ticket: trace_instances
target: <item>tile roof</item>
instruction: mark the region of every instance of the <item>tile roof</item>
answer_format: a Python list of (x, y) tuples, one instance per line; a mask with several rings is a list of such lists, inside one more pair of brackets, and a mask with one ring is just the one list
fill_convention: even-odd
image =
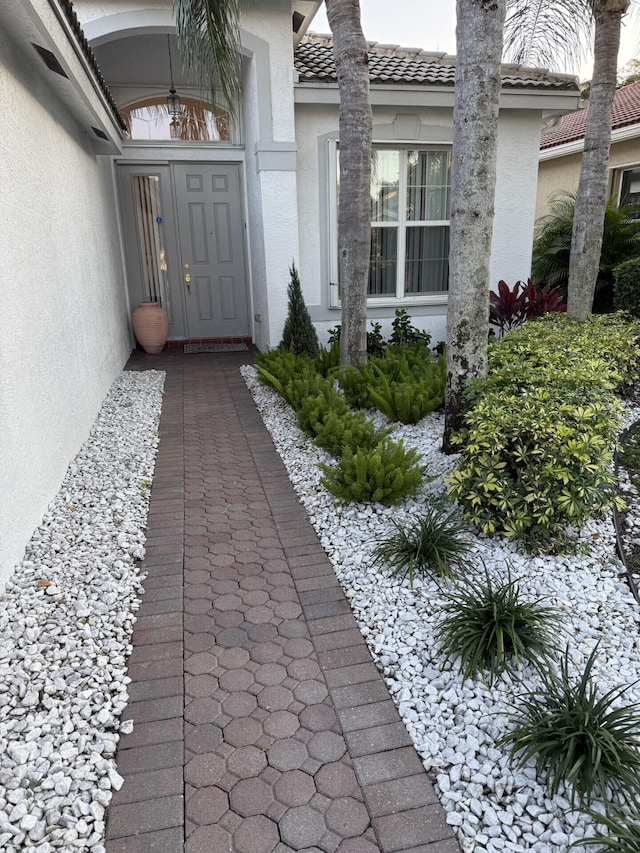
[[(369, 67), (371, 84), (443, 85), (454, 87), (455, 57), (444, 53), (429, 52), (419, 49), (369, 42)], [(336, 75), (331, 36), (309, 35), (296, 48), (294, 56), (295, 67), (299, 74), (299, 83), (336, 82)], [(578, 91), (577, 80), (573, 75), (551, 73), (544, 69), (526, 68), (520, 65), (506, 64), (502, 66), (503, 72), (503, 87)]]
[[(584, 138), (589, 106), (587, 104), (586, 108), (564, 115), (559, 124), (543, 133), (540, 145), (541, 149), (546, 149)], [(612, 130), (640, 123), (640, 80), (622, 87), (616, 91), (612, 110)]]
[(124, 131), (127, 127), (122, 118), (109, 88), (104, 79), (96, 60), (92, 49), (84, 33), (72, 4), (72, 0), (59, 0), (59, 5), (66, 18), (81, 49), (89, 64), (99, 86), (120, 129)]

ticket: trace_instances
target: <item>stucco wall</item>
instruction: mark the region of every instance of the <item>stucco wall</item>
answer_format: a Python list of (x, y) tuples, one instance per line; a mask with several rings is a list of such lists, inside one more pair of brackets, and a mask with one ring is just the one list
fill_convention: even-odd
[[(298, 203), (300, 226), (300, 272), (305, 299), (321, 335), (341, 321), (339, 309), (329, 307), (329, 188), (328, 160), (330, 156), (327, 137), (337, 138), (337, 106), (297, 104), (296, 127), (298, 146)], [(492, 287), (502, 278), (511, 283), (529, 276), (536, 193), (537, 163), (541, 114), (535, 110), (502, 110), (500, 116), (494, 231), (490, 272)], [(401, 145), (401, 141), (394, 143), (391, 127), (395, 123), (410, 128), (409, 114), (420, 119), (419, 131), (420, 141), (406, 143), (408, 147), (443, 140), (452, 124), (452, 112), (448, 109), (427, 108), (420, 110), (399, 107), (389, 108), (375, 107), (374, 112), (374, 141)], [(446, 324), (446, 296), (439, 304), (405, 305), (416, 325), (429, 330), (434, 342), (444, 340)], [(390, 329), (395, 307), (368, 307), (368, 319), (382, 324), (385, 333)]]
[(116, 223), (110, 159), (93, 155), (83, 144), (89, 144), (73, 117), (55, 98), (42, 77), (0, 34), (0, 113), (2, 117), (2, 155), (0, 162), (2, 248), (0, 252), (0, 314), (4, 326), (0, 341), (0, 483), (0, 587), (7, 580), (59, 486), (69, 464), (87, 436), (105, 394), (131, 351), (128, 317)]
[[(541, 160), (539, 164), (536, 210), (536, 217), (543, 216), (549, 212), (548, 200), (551, 195), (562, 190), (574, 192), (578, 189), (582, 152)], [(611, 146), (609, 162), (610, 170), (623, 166), (635, 165), (640, 163), (640, 143), (637, 138), (613, 142)], [(617, 192), (618, 188), (610, 174), (610, 192)]]

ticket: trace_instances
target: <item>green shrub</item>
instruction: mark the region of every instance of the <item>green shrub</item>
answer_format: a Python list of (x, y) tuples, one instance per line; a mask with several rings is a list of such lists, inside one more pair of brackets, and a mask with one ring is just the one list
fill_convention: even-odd
[(626, 312), (636, 318), (640, 318), (640, 257), (634, 257), (620, 264), (613, 269), (614, 283), (614, 308)]
[(411, 324), (411, 319), (406, 310), (407, 309), (395, 309), (395, 317), (392, 323), (392, 332), (389, 341), (390, 345), (420, 344), (425, 347), (428, 347), (431, 341), (431, 336), (428, 332), (419, 329)]
[(465, 679), (483, 671), (488, 672), (490, 684), (505, 669), (521, 658), (537, 663), (545, 658), (553, 647), (553, 632), (559, 628), (559, 615), (557, 610), (542, 603), (542, 598), (531, 602), (523, 600), (518, 584), (509, 575), (505, 581), (494, 582), (486, 569), (484, 579), (469, 579), (447, 594), (446, 614), (439, 627), (441, 649), (448, 659), (458, 658), (461, 676)]
[(315, 359), (315, 365), (318, 372), (327, 379), (340, 364), (340, 350), (339, 345), (334, 344), (327, 349), (321, 346)]
[(320, 379), (322, 384), (312, 393), (305, 395), (303, 393), (297, 409), (298, 424), (304, 432), (314, 438), (322, 431), (329, 418), (336, 418), (340, 421), (349, 415), (349, 409), (342, 395), (336, 390), (331, 382)]
[(341, 395), (335, 390), (331, 381), (324, 379), (316, 370), (312, 362), (303, 366), (301, 370), (283, 386), (283, 396), (298, 415), (308, 397), (322, 396), (333, 401), (336, 406), (343, 402)]
[(435, 360), (428, 349), (419, 344), (389, 346), (381, 358), (372, 358), (358, 368), (352, 367), (342, 368), (337, 375), (347, 401), (353, 408), (380, 408), (390, 419), (408, 423), (416, 423), (427, 414), (442, 405), (444, 398), (444, 387), (446, 368), (444, 356)]
[(286, 350), (291, 350), (297, 355), (304, 353), (314, 358), (319, 349), (317, 334), (305, 304), (298, 273), (294, 263), (290, 268), (290, 282), (288, 286), (288, 314), (284, 326), (281, 347)]
[(297, 355), (289, 350), (281, 350), (277, 349), (264, 353), (259, 353), (256, 359), (256, 365), (259, 381), (275, 389), (280, 395), (284, 397), (284, 387), (293, 379), (301, 375), (313, 365), (313, 361), (306, 355)]
[(371, 366), (376, 382), (369, 387), (369, 397), (375, 406), (392, 420), (407, 424), (415, 424), (443, 404), (446, 375), (446, 364), (444, 356), (435, 361), (431, 360), (424, 363), (424, 371), (418, 380), (410, 373), (405, 381), (390, 381), (378, 362), (372, 362)]
[(372, 450), (389, 434), (388, 430), (379, 431), (363, 412), (354, 412), (348, 411), (341, 413), (335, 410), (327, 411), (322, 421), (317, 423), (315, 435), (315, 443), (337, 457), (341, 457), (347, 448), (354, 452), (358, 450)]
[(321, 481), (330, 493), (339, 499), (348, 502), (377, 502), (390, 505), (398, 503), (402, 497), (415, 494), (422, 480), (422, 472), (419, 463), (420, 456), (414, 449), (404, 449), (402, 442), (395, 443), (386, 438), (373, 449), (364, 449), (353, 451), (347, 447), (337, 466), (319, 465), (324, 474)]
[(562, 658), (559, 673), (541, 670), (542, 686), (521, 699), (521, 707), (513, 714), (514, 729), (500, 740), (499, 745), (511, 745), (511, 758), (517, 756), (520, 767), (535, 756), (537, 774), (546, 774), (551, 795), (556, 794), (562, 781), (572, 786), (572, 800), (588, 806), (597, 797), (606, 799), (619, 794), (624, 798), (627, 792), (637, 794), (639, 789), (640, 755), (638, 748), (638, 736), (640, 732), (640, 705), (620, 706), (619, 701), (627, 688), (616, 688), (600, 696), (590, 674), (598, 651), (596, 647), (589, 657), (582, 675), (577, 681), (570, 676), (568, 648)]
[(372, 567), (388, 567), (393, 575), (408, 576), (411, 588), (413, 589), (415, 574), (424, 575), (433, 574), (440, 578), (450, 578), (461, 569), (468, 565), (467, 556), (472, 546), (470, 541), (464, 538), (469, 529), (468, 525), (461, 519), (459, 513), (441, 501), (434, 501), (417, 520), (405, 527), (392, 520), (395, 532), (381, 540), (374, 551)]
[[(532, 276), (537, 284), (559, 285), (566, 295), (576, 195), (564, 192), (550, 199), (550, 213), (536, 221), (532, 262)], [(638, 205), (625, 205), (619, 208), (615, 199), (609, 199), (606, 206), (603, 230), (603, 239), (595, 292), (594, 309), (598, 312), (611, 311), (613, 290), (613, 268), (628, 258), (637, 256), (640, 248), (640, 222), (637, 218)]]
[(473, 385), (463, 433), (455, 439), (463, 446), (457, 468), (448, 479), (450, 494), (459, 501), (467, 517), (488, 536), (497, 532), (521, 539), (529, 550), (540, 550), (563, 541), (567, 525), (579, 526), (617, 502), (616, 481), (611, 471), (612, 447), (619, 419), (620, 405), (613, 392), (625, 390), (637, 377), (639, 325), (616, 315), (594, 317), (580, 325), (561, 315), (549, 315), (490, 345), (490, 373), (487, 382)]

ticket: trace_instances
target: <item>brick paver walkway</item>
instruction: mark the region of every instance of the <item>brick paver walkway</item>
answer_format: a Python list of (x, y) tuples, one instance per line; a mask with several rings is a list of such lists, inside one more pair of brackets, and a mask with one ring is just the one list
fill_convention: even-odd
[(107, 853), (335, 853), (456, 853), (460, 850), (387, 690), (369, 654), (341, 588), (298, 499), (237, 369), (248, 355), (184, 355), (172, 351), (157, 358), (134, 354), (131, 369), (165, 369), (167, 377), (148, 527), (145, 593), (135, 628), (130, 666), (130, 703), (124, 717), (134, 719), (134, 732), (121, 738), (117, 758), (124, 781), (108, 812)]

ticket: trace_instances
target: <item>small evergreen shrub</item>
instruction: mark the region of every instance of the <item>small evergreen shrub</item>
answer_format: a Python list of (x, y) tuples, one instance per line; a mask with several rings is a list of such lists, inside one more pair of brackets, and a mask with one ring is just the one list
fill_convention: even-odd
[(470, 541), (464, 537), (469, 530), (468, 524), (461, 519), (459, 513), (441, 501), (433, 501), (420, 517), (405, 527), (392, 520), (395, 532), (381, 540), (374, 551), (372, 567), (388, 567), (392, 574), (404, 578), (408, 575), (411, 589), (413, 589), (415, 574), (423, 576), (432, 574), (441, 579), (453, 577), (458, 571), (468, 565), (467, 556), (472, 546)]
[(321, 380), (322, 384), (316, 391), (302, 396), (297, 408), (298, 424), (304, 432), (314, 438), (322, 432), (329, 418), (341, 421), (350, 415), (349, 409), (342, 395), (334, 388), (333, 384), (325, 380)]
[(543, 604), (542, 599), (530, 602), (523, 599), (518, 583), (509, 576), (504, 581), (494, 581), (486, 570), (484, 580), (472, 579), (466, 580), (447, 594), (448, 603), (445, 607), (445, 616), (440, 625), (442, 650), (448, 659), (458, 658), (461, 676), (466, 679), (481, 672), (487, 672), (489, 684), (505, 669), (509, 669), (522, 658), (536, 664), (545, 659), (554, 646), (553, 635), (560, 623), (558, 610)]
[(630, 794), (637, 796), (639, 789), (640, 757), (638, 738), (640, 731), (640, 707), (636, 704), (621, 706), (619, 701), (627, 687), (616, 688), (600, 696), (591, 675), (597, 652), (597, 646), (589, 657), (582, 676), (576, 680), (570, 675), (568, 648), (561, 660), (559, 674), (549, 670), (541, 670), (542, 687), (521, 698), (520, 708), (513, 714), (514, 729), (501, 739), (499, 745), (511, 745), (511, 758), (518, 756), (519, 766), (523, 766), (530, 758), (535, 758), (537, 774), (546, 775), (550, 793), (556, 794), (562, 781), (572, 785), (572, 800), (587, 806), (596, 798), (607, 800), (618, 795), (623, 799)]
[(281, 348), (292, 351), (297, 355), (304, 353), (314, 358), (319, 348), (317, 334), (305, 304), (298, 273), (294, 263), (290, 268), (290, 282), (288, 286), (288, 313), (284, 327)]
[(415, 494), (422, 480), (422, 472), (419, 463), (420, 456), (414, 449), (404, 449), (402, 442), (395, 443), (386, 438), (372, 449), (359, 449), (354, 451), (348, 448), (336, 466), (319, 465), (325, 476), (320, 480), (327, 490), (340, 500), (347, 502), (377, 502), (389, 505), (397, 504), (403, 497)]
[(297, 356), (290, 350), (277, 349), (272, 351), (258, 354), (256, 360), (258, 378), (261, 383), (273, 388), (282, 396), (284, 396), (284, 387), (293, 379), (301, 375), (304, 371), (313, 366), (313, 361), (306, 355)]
[(334, 373), (340, 362), (340, 350), (339, 345), (332, 345), (327, 349), (321, 346), (315, 359), (315, 365), (317, 370), (323, 377), (327, 378)]
[(368, 451), (373, 449), (389, 434), (389, 430), (379, 431), (363, 412), (353, 412), (349, 411), (341, 413), (335, 410), (329, 410), (322, 420), (317, 423), (315, 435), (315, 444), (337, 457), (341, 457), (347, 448), (356, 453), (357, 450)]
[(375, 406), (392, 420), (407, 424), (416, 424), (429, 413), (443, 405), (446, 374), (446, 362), (444, 356), (435, 361), (425, 362), (425, 369), (419, 379), (408, 373), (406, 380), (390, 382), (383, 370), (377, 362), (371, 362), (371, 368), (377, 381), (369, 387), (369, 397)]
[(324, 379), (316, 370), (312, 362), (304, 365), (300, 371), (288, 382), (283, 386), (283, 396), (296, 413), (299, 413), (308, 397), (321, 395), (333, 401), (336, 406), (343, 402), (340, 394), (335, 390), (331, 381)]
[(621, 263), (613, 269), (614, 285), (614, 309), (624, 311), (636, 318), (640, 318), (640, 257), (635, 257)]
[(347, 401), (354, 408), (377, 408), (385, 413), (390, 419), (406, 423), (416, 423), (429, 413), (443, 404), (446, 373), (446, 363), (444, 357), (435, 359), (427, 348), (419, 344), (389, 346), (381, 358), (372, 358), (358, 368), (352, 367), (342, 368), (337, 375)]

